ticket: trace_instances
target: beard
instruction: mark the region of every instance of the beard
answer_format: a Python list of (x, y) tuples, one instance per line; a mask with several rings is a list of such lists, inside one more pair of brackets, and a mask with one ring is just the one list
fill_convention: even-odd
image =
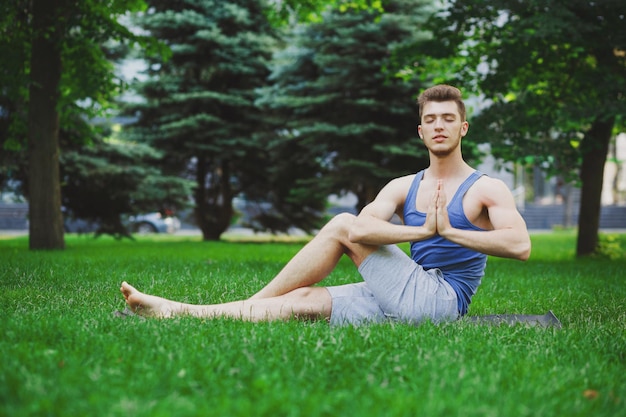
[(434, 155), (441, 158), (442, 157), (446, 157), (453, 153), (453, 152), (455, 148), (451, 147), (443, 149), (430, 149), (430, 152)]
[(461, 137), (460, 136), (454, 144), (449, 144), (449, 146), (440, 146), (442, 147), (437, 146), (433, 146), (429, 148), (430, 153), (438, 157), (446, 157), (455, 152), (460, 146), (461, 141)]

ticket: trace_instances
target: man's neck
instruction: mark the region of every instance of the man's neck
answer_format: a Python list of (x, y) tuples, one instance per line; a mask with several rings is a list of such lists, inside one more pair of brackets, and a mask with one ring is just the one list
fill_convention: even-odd
[(460, 155), (455, 154), (452, 154), (442, 157), (431, 155), (429, 168), (427, 170), (427, 174), (430, 178), (439, 179), (443, 179), (459, 177), (466, 177), (475, 170), (465, 162)]

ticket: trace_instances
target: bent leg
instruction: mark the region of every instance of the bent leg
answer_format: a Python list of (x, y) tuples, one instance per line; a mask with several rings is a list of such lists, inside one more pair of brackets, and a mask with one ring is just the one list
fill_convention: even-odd
[(385, 316), (391, 319), (418, 323), (425, 319), (430, 319), (435, 322), (446, 320), (455, 320), (459, 315), (456, 291), (445, 280), (440, 270), (436, 269), (426, 270), (420, 265), (416, 263), (403, 251), (394, 244), (381, 247), (360, 266), (359, 270), (367, 286), (383, 311)]
[(368, 255), (375, 251), (378, 247), (353, 243), (348, 238), (349, 230), (356, 217), (347, 213), (342, 213), (330, 220), (310, 242), (306, 245), (291, 259), (273, 280), (251, 298), (251, 300), (275, 297), (285, 294), (295, 289), (311, 286), (323, 280), (335, 267), (343, 254), (347, 254), (358, 267)]
[(299, 288), (281, 296), (252, 300), (243, 300), (220, 304), (208, 305), (198, 305), (182, 303), (143, 293), (139, 291), (124, 281), (120, 289), (129, 307), (138, 314), (151, 317), (168, 318), (187, 315), (202, 318), (208, 318), (225, 317), (251, 321), (278, 320), (284, 320), (295, 318), (328, 319), (330, 316), (332, 300), (328, 291), (321, 287), (309, 288)]

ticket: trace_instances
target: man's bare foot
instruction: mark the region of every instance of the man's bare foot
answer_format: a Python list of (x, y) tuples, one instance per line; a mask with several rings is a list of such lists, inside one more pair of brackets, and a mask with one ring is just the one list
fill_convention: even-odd
[(123, 282), (120, 289), (128, 305), (132, 311), (140, 315), (148, 317), (169, 318), (182, 313), (183, 311), (181, 303), (177, 303), (163, 298), (142, 293), (126, 282)]

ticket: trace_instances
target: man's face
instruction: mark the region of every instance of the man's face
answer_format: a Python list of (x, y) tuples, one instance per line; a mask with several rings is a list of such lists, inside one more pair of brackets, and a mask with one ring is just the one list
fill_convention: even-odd
[(424, 142), (429, 151), (438, 156), (444, 156), (449, 154), (459, 147), (461, 139), (467, 133), (468, 127), (468, 123), (461, 120), (457, 105), (454, 101), (448, 101), (444, 102), (427, 102), (424, 106), (422, 114), (421, 123), (418, 127), (418, 133)]

